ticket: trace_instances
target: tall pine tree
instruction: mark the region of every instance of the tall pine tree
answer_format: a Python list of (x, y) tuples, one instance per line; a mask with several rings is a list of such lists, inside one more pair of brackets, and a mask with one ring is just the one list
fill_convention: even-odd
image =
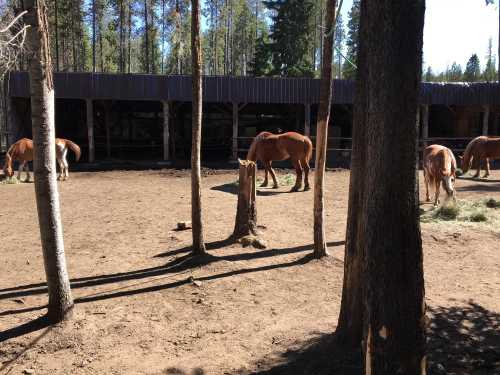
[(354, 0), (352, 7), (348, 14), (349, 18), (347, 26), (348, 30), (346, 43), (347, 51), (347, 59), (344, 63), (343, 72), (344, 78), (349, 79), (355, 79), (356, 68), (352, 64), (357, 65), (357, 60), (359, 41), (359, 31), (360, 9), (360, 0)]

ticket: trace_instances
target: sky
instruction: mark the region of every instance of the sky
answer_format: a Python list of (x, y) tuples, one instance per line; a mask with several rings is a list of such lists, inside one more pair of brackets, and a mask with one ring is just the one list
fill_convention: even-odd
[[(473, 53), (477, 53), (483, 68), (486, 58), (489, 37), (493, 38), (493, 51), (496, 57), (498, 49), (498, 1), (493, 5), (485, 6), (485, 0), (426, 0), (426, 6), (424, 32), (424, 66), (431, 66), (435, 73), (443, 71), (455, 61), (464, 68), (467, 61)], [(348, 19), (347, 14), (352, 5), (352, 0), (343, 0), (342, 11), (343, 18), (346, 24)]]

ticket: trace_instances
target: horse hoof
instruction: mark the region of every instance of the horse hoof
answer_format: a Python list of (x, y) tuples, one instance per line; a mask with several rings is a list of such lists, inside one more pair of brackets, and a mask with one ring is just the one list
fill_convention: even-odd
[(273, 189), (277, 189), (280, 187), (277, 185), (273, 185)]
[(295, 186), (289, 191), (292, 192), (298, 192), (299, 191), (299, 187)]
[(267, 184), (261, 184), (260, 187), (266, 187), (269, 185)]
[(304, 191), (309, 191), (310, 190), (310, 186), (305, 186), (304, 189)]

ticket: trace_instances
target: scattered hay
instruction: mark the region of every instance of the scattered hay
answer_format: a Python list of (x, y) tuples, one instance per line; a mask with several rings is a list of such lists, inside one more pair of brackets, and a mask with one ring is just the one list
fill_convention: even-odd
[(459, 177), (463, 175), (464, 174), (462, 169), (458, 168), (456, 170), (456, 176)]
[(446, 204), (440, 207), (421, 212), (420, 217), (422, 223), (456, 222), (469, 223), (488, 223), (496, 226), (500, 221), (500, 211), (492, 210), (491, 209), (500, 208), (500, 201), (491, 198), (489, 199), (482, 199), (473, 201), (465, 200), (458, 200), (454, 203)]
[(476, 213), (472, 213), (469, 217), (469, 220), (472, 222), (484, 222), (488, 221), (488, 218), (486, 216), (484, 212), (474, 212)]
[(0, 181), (0, 184), (18, 184), (22, 182), (19, 180), (14, 176), (10, 177), (6, 177), (4, 180)]
[(433, 215), (435, 219), (446, 220), (444, 221), (456, 220), (458, 217), (460, 213), (460, 208), (458, 204), (451, 204), (449, 205), (444, 205), (440, 207), (435, 211)]

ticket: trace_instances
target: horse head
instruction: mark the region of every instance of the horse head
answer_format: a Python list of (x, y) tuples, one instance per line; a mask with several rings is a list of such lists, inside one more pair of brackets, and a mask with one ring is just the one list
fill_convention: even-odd
[(447, 194), (448, 198), (453, 198), (455, 201), (455, 191), (454, 187), (455, 177), (452, 173), (451, 175), (447, 175), (443, 176), (442, 183), (443, 187)]
[(5, 163), (3, 168), (4, 174), (10, 178), (11, 177), (15, 174), (14, 173), (12, 166), (12, 159), (8, 153), (7, 153), (5, 157), (6, 157)]

